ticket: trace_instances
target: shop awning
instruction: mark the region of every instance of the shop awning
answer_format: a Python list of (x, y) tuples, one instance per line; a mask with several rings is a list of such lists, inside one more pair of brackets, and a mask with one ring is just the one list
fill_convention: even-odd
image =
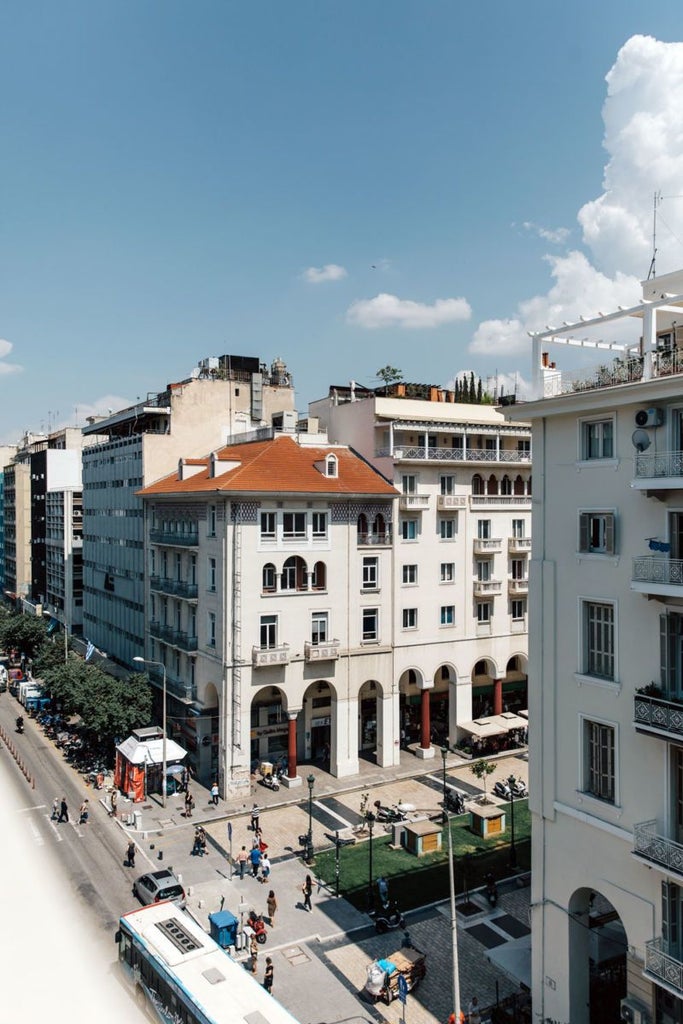
[(527, 720), (528, 720), (528, 716), (529, 714), (528, 709), (523, 709), (518, 711), (519, 716)]
[(528, 723), (526, 720), (519, 715), (511, 712), (504, 712), (498, 716), (494, 716), (494, 720), (500, 722), (505, 731), (510, 731), (516, 729), (522, 729), (527, 727)]
[(477, 738), (481, 739), (505, 733), (507, 730), (497, 718), (484, 718), (465, 723), (461, 723), (459, 727)]

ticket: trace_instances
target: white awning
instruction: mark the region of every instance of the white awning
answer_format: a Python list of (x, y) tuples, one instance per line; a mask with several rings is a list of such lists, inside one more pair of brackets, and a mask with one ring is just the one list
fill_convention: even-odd
[(518, 712), (519, 716), (527, 720), (528, 720), (528, 716), (529, 714), (528, 709), (523, 709)]
[(505, 712), (497, 716), (494, 716), (494, 720), (500, 722), (505, 731), (510, 731), (516, 729), (522, 729), (527, 727), (528, 722), (523, 718), (521, 716), (511, 712)]
[(459, 727), (477, 738), (486, 738), (496, 735), (500, 735), (507, 731), (500, 721), (495, 718), (480, 719), (465, 723), (461, 723)]
[[(132, 764), (163, 764), (163, 739), (155, 739), (142, 742), (134, 737), (130, 737), (115, 748)], [(166, 743), (166, 757), (167, 765), (181, 761), (186, 757), (187, 751), (174, 741), (167, 738)]]

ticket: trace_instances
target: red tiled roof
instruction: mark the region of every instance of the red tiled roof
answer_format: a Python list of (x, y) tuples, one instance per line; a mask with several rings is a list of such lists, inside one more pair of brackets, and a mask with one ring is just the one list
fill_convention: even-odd
[[(377, 471), (359, 456), (344, 447), (317, 447), (301, 446), (289, 435), (281, 435), (269, 440), (228, 446), (216, 452), (216, 476), (209, 477), (210, 458), (186, 460), (188, 465), (206, 465), (205, 471), (196, 472), (187, 479), (179, 480), (177, 472), (160, 480), (137, 492), (146, 497), (163, 494), (190, 494), (215, 491), (261, 493), (318, 493), (343, 495), (358, 494), (392, 497), (399, 493)], [(325, 476), (314, 463), (322, 463), (329, 454), (334, 454), (338, 462), (338, 477)], [(220, 462), (240, 463), (234, 468), (221, 471)]]

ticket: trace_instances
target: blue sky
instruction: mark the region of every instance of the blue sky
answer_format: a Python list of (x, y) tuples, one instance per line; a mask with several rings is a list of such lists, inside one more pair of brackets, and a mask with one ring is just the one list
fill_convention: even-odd
[[(683, 149), (676, 105), (670, 101), (683, 70), (680, 2), (576, 1), (571, 4), (493, 0), (487, 4), (297, 0), (265, 2), (138, 0), (31, 3), (7, 1), (0, 8), (2, 184), (0, 298), (0, 436), (4, 441), (128, 402), (184, 377), (202, 356), (231, 353), (283, 358), (294, 376), (299, 409), (350, 378), (372, 386), (377, 368), (391, 362), (410, 380), (446, 384), (458, 370), (530, 376), (524, 331), (547, 322), (548, 309), (570, 314), (577, 293), (606, 307), (627, 295), (648, 272), (653, 190), (681, 180)], [(683, 266), (683, 202), (663, 205), (661, 272)], [(670, 132), (676, 141), (650, 165), (644, 154)], [(636, 141), (632, 127), (651, 125)]]

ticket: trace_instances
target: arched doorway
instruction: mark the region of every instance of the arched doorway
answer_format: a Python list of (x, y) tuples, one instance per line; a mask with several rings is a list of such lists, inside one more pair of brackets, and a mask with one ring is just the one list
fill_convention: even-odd
[(252, 772), (256, 771), (261, 762), (266, 761), (274, 764), (286, 761), (287, 755), (288, 727), (285, 696), (278, 686), (263, 688), (257, 692), (252, 700), (250, 712), (250, 766)]
[(528, 709), (528, 690), (527, 659), (525, 655), (515, 655), (508, 660), (505, 675), (503, 679), (503, 710), (517, 713), (522, 709)]
[(484, 658), (476, 662), (471, 674), (472, 686), (472, 719), (486, 718), (494, 713), (494, 681), (497, 676), (496, 667), (492, 660)]
[(444, 664), (437, 668), (433, 678), (434, 685), (429, 694), (430, 706), (430, 720), (431, 740), (434, 745), (442, 747), (448, 743), (450, 738), (450, 682), (456, 679), (455, 673), (451, 666)]
[(400, 729), (406, 745), (420, 743), (421, 739), (422, 707), (422, 686), (423, 678), (420, 672), (413, 667), (403, 672), (399, 680), (399, 715)]
[(380, 688), (376, 680), (366, 680), (360, 688), (358, 700), (358, 728), (359, 755), (365, 759), (375, 761), (377, 749), (379, 716), (378, 711), (378, 698), (380, 694)]
[(570, 1018), (573, 1024), (602, 1024), (607, 1021), (620, 1019), (620, 1001), (627, 995), (627, 960), (628, 942), (626, 933), (618, 913), (609, 901), (599, 892), (584, 887), (574, 892), (569, 902), (569, 978)]
[(305, 714), (306, 732), (308, 737), (304, 757), (329, 772), (331, 763), (333, 740), (332, 730), (333, 714), (332, 700), (333, 692), (329, 683), (324, 680), (317, 680), (307, 688), (303, 703)]

